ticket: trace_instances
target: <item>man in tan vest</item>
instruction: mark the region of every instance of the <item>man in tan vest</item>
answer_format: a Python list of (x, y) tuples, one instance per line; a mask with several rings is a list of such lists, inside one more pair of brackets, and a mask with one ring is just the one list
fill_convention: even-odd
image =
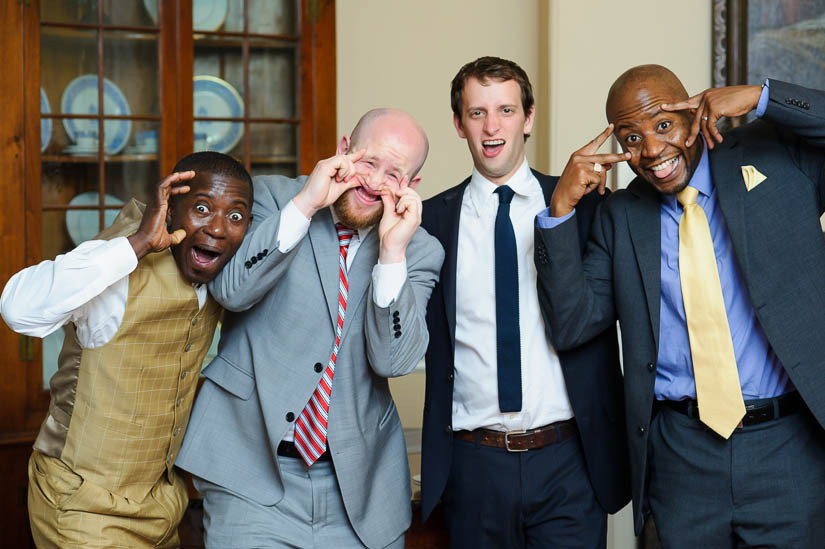
[(33, 536), (38, 547), (178, 547), (177, 527), (188, 503), (185, 483), (173, 467), (189, 418), (201, 364), (209, 348), (222, 308), (207, 294), (206, 283), (213, 279), (240, 246), (250, 222), (253, 193), (250, 175), (234, 159), (220, 153), (204, 152), (186, 156), (157, 188), (153, 202), (146, 210), (134, 200), (125, 206), (111, 227), (66, 254), (23, 270), (10, 279), (0, 299), (0, 311), (8, 326), (20, 333), (41, 338), (65, 326), (66, 335), (57, 373), (52, 378), (50, 411), (39, 432), (29, 464), (29, 514)]

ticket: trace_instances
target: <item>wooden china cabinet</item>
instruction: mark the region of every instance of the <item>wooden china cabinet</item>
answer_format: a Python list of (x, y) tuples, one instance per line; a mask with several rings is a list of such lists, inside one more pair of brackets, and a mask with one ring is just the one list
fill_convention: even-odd
[[(145, 202), (156, 182), (171, 171), (177, 159), (195, 150), (218, 150), (238, 158), (252, 174), (277, 173), (293, 176), (310, 170), (317, 160), (335, 153), (335, 43), (334, 0), (3, 0), (0, 4), (0, 65), (6, 71), (0, 81), (3, 113), (0, 117), (0, 197), (0, 287), (19, 269), (66, 252), (111, 223), (120, 205), (135, 196)], [(31, 547), (26, 505), (27, 462), (36, 433), (49, 405), (48, 384), (62, 340), (62, 329), (42, 340), (17, 335), (0, 322), (0, 479), (3, 490), (0, 500), (0, 547)]]

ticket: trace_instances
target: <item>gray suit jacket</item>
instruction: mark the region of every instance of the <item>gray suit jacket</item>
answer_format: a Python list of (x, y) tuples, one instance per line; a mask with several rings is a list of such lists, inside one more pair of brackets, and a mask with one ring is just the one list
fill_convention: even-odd
[[(312, 219), (308, 235), (286, 254), (279, 253), (276, 239), (281, 210), (302, 187), (306, 177), (295, 180), (279, 176), (255, 177), (253, 224), (236, 255), (209, 287), (214, 297), (226, 308), (218, 356), (202, 371), (206, 379), (196, 403), (176, 465), (262, 505), (273, 506), (285, 496), (276, 457), (277, 446), (302, 411), (322, 374), (316, 371), (315, 363), (326, 365), (332, 351), (338, 299), (338, 241), (329, 209), (320, 210)], [(369, 547), (384, 547), (406, 531), (411, 519), (408, 463), (402, 428), (386, 378), (408, 374), (424, 356), (428, 341), (425, 319), (426, 306), (444, 258), (440, 244), (420, 228), (407, 248), (408, 277), (397, 298), (387, 309), (376, 306), (372, 297), (371, 273), (378, 256), (377, 228), (364, 239), (349, 270), (349, 293), (328, 418), (328, 443), (347, 513), (358, 536)], [(398, 312), (400, 335), (393, 329), (393, 313)]]
[[(763, 118), (726, 134), (723, 142), (709, 153), (711, 176), (752, 305), (768, 340), (815, 418), (825, 427), (825, 243), (818, 218), (825, 209), (825, 93), (771, 80), (769, 105)], [(595, 219), (584, 260), (580, 258), (575, 219), (551, 229), (537, 229), (536, 251), (541, 303), (550, 320), (553, 343), (561, 350), (581, 344), (619, 319), (622, 337), (626, 411), (636, 532), (643, 526), (644, 485), (647, 466), (647, 441), (653, 406), (658, 347), (669, 343), (659, 340), (660, 277), (660, 205), (658, 192), (638, 177), (627, 189), (615, 192), (605, 201)], [(748, 192), (741, 173), (742, 165), (753, 165), (768, 178)]]

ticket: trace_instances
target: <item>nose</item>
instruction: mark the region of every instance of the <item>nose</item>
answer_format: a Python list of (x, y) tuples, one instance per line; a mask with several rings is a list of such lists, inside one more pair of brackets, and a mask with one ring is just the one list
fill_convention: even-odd
[(369, 171), (364, 177), (364, 181), (369, 188), (373, 191), (376, 191), (380, 186), (383, 180), (383, 176), (380, 170), (374, 170)]
[(488, 135), (494, 135), (498, 130), (500, 126), (498, 116), (494, 113), (490, 113), (486, 116), (483, 128), (484, 132)]
[(221, 215), (213, 215), (204, 226), (204, 231), (210, 236), (217, 239), (224, 238), (226, 233), (225, 226), (225, 218)]
[(641, 156), (648, 158), (657, 158), (662, 152), (666, 146), (665, 141), (658, 136), (654, 135), (652, 136), (645, 136), (644, 142), (641, 151)]

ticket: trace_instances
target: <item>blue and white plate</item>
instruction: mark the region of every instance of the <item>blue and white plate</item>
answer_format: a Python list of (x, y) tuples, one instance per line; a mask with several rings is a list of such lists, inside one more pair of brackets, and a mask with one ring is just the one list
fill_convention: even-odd
[[(41, 118), (41, 152), (45, 151), (51, 139), (52, 125), (52, 119), (48, 118)], [(51, 110), (47, 95), (46, 95), (44, 90), (41, 86), (40, 91), (40, 102), (41, 114), (50, 114)]]
[[(64, 114), (87, 115), (98, 115), (98, 76), (94, 74), (87, 74), (76, 78), (70, 82), (64, 91), (61, 100), (61, 110)], [(104, 120), (105, 154), (116, 154), (124, 148), (130, 136), (132, 124), (130, 120)], [(103, 114), (108, 115), (131, 116), (130, 108), (123, 93), (111, 80), (104, 78), (104, 87), (103, 91), (104, 105)], [(93, 119), (63, 119), (63, 125), (71, 141), (77, 142), (79, 137), (98, 139), (98, 121)]]
[[(195, 117), (214, 117), (227, 118), (242, 117), (244, 110), (243, 100), (235, 88), (222, 79), (212, 76), (194, 76), (194, 97), (193, 104)], [(194, 124), (195, 144), (195, 151), (209, 150), (227, 153), (235, 147), (243, 135), (243, 124), (239, 122), (195, 120)]]
[[(99, 223), (99, 210), (66, 210), (66, 223), (69, 235), (76, 246), (95, 237), (100, 232)], [(99, 192), (85, 192), (77, 195), (68, 203), (72, 206), (99, 206)], [(104, 214), (104, 228), (112, 225), (120, 209), (105, 209)], [(106, 206), (123, 206), (123, 201), (116, 197), (106, 194), (103, 201)]]
[[(228, 0), (194, 0), (192, 8), (193, 29), (196, 31), (200, 30), (205, 31), (215, 31), (223, 25), (227, 15), (229, 6)], [(143, 0), (144, 7), (156, 25), (158, 20), (157, 7), (159, 0)]]

